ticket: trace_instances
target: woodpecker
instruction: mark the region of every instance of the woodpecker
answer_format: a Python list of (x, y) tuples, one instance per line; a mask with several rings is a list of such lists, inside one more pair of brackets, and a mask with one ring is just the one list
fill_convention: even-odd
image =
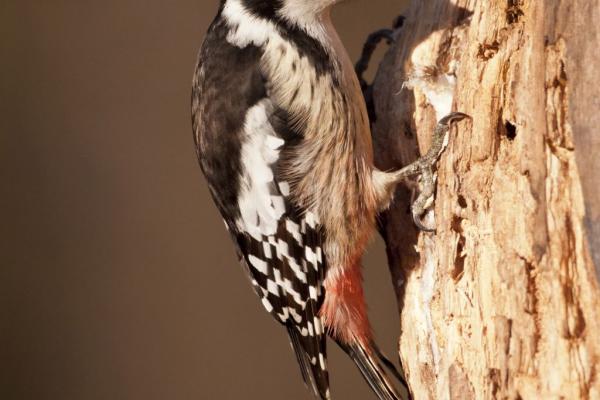
[[(449, 123), (465, 118), (465, 114), (453, 113), (439, 123), (429, 155), (398, 171), (385, 172), (374, 168), (370, 128), (366, 107), (353, 66), (331, 22), (330, 9), (338, 0), (221, 0), (217, 15), (207, 33), (199, 54), (192, 92), (193, 133), (200, 165), (215, 203), (235, 244), (240, 262), (263, 306), (274, 318), (286, 327), (306, 384), (317, 398), (330, 399), (325, 337), (330, 336), (351, 357), (379, 399), (388, 400), (403, 398), (385, 373), (384, 365), (389, 366), (374, 343), (367, 315), (362, 285), (361, 258), (374, 231), (376, 215), (390, 203), (397, 183), (408, 176), (421, 174), (426, 184), (412, 210), (418, 225), (427, 200), (433, 195), (432, 168), (447, 141)], [(402, 375), (395, 374), (409, 392)]]

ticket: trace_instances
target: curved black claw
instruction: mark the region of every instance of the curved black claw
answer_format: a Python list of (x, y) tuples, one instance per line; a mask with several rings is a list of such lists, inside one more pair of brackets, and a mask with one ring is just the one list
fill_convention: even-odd
[(459, 112), (452, 112), (441, 119), (437, 124), (446, 127), (448, 127), (454, 123), (458, 122), (466, 118), (471, 119), (471, 118), (472, 117), (467, 114)]
[(421, 219), (421, 215), (417, 213), (413, 212), (412, 214), (414, 223), (419, 230), (425, 232), (431, 233), (435, 233), (436, 232), (436, 228), (431, 228), (426, 226)]

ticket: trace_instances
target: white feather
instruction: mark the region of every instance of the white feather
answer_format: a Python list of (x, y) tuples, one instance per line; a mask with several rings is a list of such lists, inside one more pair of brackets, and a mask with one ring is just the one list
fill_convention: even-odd
[(241, 216), (237, 222), (238, 228), (242, 231), (247, 233), (257, 240), (262, 240), (264, 236), (274, 235), (277, 229), (278, 221), (285, 212), (285, 205), (281, 197), (271, 195), (271, 187), (274, 183), (274, 174), (272, 166), (279, 158), (279, 150), (284, 141), (277, 137), (268, 119), (272, 111), (272, 106), (269, 100), (263, 100), (251, 108), (246, 115), (244, 127), (243, 144), (241, 152), (241, 158), (243, 171), (242, 182), (238, 203)]
[(308, 262), (312, 264), (316, 268), (318, 263), (317, 260), (317, 255), (310, 247), (306, 246), (305, 249), (305, 257)]
[(258, 271), (265, 275), (269, 274), (268, 273), (268, 267), (266, 262), (252, 255), (248, 255), (248, 259), (251, 265)]

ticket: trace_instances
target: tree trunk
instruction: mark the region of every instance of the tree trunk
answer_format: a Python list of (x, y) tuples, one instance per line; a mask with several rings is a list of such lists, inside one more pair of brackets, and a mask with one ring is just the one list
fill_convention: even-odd
[(373, 128), (376, 162), (381, 169), (399, 168), (427, 150), (436, 120), (453, 110), (469, 114), (473, 120), (460, 122), (451, 132), (450, 144), (439, 163), (436, 204), (425, 220), (438, 228), (435, 234), (416, 232), (407, 209), (411, 194), (407, 186), (398, 190), (394, 204), (382, 217), (381, 227), (401, 308), (400, 356), (415, 399), (600, 399), (600, 295), (593, 259), (600, 265), (600, 140), (592, 128), (600, 127), (600, 3), (596, 0), (414, 0), (406, 15), (407, 20), (381, 66), (374, 85), (375, 119)]

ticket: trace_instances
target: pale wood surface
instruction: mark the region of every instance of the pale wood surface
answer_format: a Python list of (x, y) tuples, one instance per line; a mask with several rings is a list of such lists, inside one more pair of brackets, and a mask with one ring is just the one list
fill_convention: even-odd
[(475, 1), (414, 0), (407, 13), (407, 21), (380, 68), (375, 84), (376, 121), (373, 128), (378, 167), (391, 170), (405, 164), (427, 149), (437, 114), (447, 111), (449, 105), (474, 117), (452, 129), (450, 145), (440, 161), (435, 216), (437, 234), (416, 233), (408, 214), (409, 190), (400, 187), (395, 203), (382, 219), (382, 233), (387, 242), (390, 265), (402, 310), (400, 354), (416, 399), (600, 399), (600, 294), (593, 262), (594, 249), (598, 260), (599, 182), (599, 90), (600, 2), (573, 0), (558, 1), (544, 0)]

